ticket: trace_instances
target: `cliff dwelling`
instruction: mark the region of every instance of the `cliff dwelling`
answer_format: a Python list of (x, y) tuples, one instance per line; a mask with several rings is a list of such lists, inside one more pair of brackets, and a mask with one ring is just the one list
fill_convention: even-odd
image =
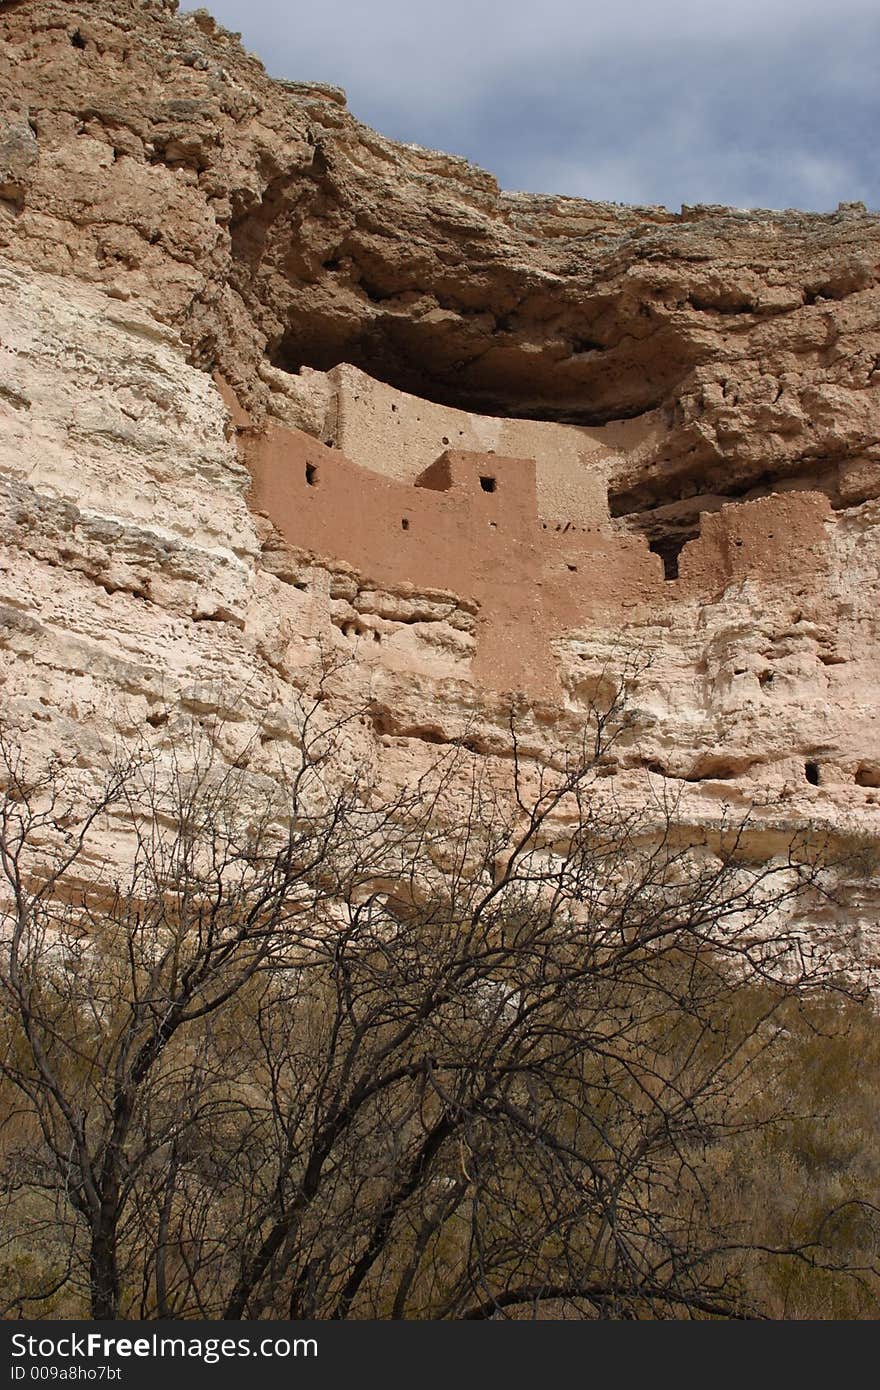
[[(236, 32), (171, 0), (0, 0), (0, 1093), (1, 1317), (27, 1332), (27, 1322), (300, 1328), (343, 1321), (523, 1321), (549, 1330), (556, 1321), (876, 1317), (880, 1306), (880, 1174), (877, 1163), (880, 961), (880, 215), (853, 201), (819, 213), (686, 203), (678, 210), (504, 190), (484, 168), (368, 129), (327, 82), (274, 79)], [(347, 42), (382, 39), (396, 93), (415, 86), (401, 21), (352, 4), (310, 11), (329, 27), (333, 63)], [(505, 40), (465, 55), (497, 71), (531, 138), (540, 125), (505, 44), (517, 12), (542, 60), (550, 14), (523, 6), (483, 7)], [(723, 65), (725, 107), (752, 94), (731, 40), (742, 11), (689, 6), (705, 25), (692, 78)], [(668, 84), (675, 32), (646, 7), (615, 58)], [(485, 112), (490, 83), (468, 81), (458, 13), (445, 6), (457, 67), (443, 64), (411, 23), (445, 104), (464, 91)], [(585, 92), (569, 29), (596, 49), (589, 8), (564, 4), (565, 63)], [(649, 90), (601, 109), (608, 136), (650, 104)], [(777, 80), (764, 4), (748, 55)], [(593, 120), (578, 169), (609, 167)], [(303, 26), (265, 0), (303, 62)], [(798, 80), (841, 71), (819, 44)], [(574, 148), (557, 61), (545, 73)], [(838, 7), (809, 6), (816, 20), (846, 34)], [(267, 1351), (254, 1383), (291, 1376)], [(569, 167), (553, 125), (553, 169)]]
[[(317, 555), (345, 560), (372, 582), (452, 591), (477, 602), (479, 611), (474, 677), (495, 688), (559, 696), (552, 642), (564, 633), (674, 602), (714, 600), (735, 580), (794, 585), (825, 567), (825, 522), (832, 508), (821, 490), (794, 489), (699, 514), (702, 525), (685, 540), (658, 542), (611, 515), (609, 481), (646, 434), (631, 422), (596, 428), (478, 415), (429, 402), (379, 382), (349, 364), (330, 371), (323, 439), (274, 424), (259, 432), (240, 424), (243, 455), (252, 477), (251, 506), (267, 516), (288, 543)], [(247, 419), (223, 382), (235, 418)]]
[[(4, 45), (15, 73), (0, 134), (1, 463), (8, 560), (1, 643), (7, 706), (52, 749), (143, 734), (165, 749), (178, 721), (223, 718), (224, 758), (255, 742), (266, 777), (275, 751), (291, 746), (289, 706), (328, 658), (344, 664), (342, 704), (366, 703), (363, 757), (407, 778), (436, 745), (464, 744), (490, 760), (503, 748), (510, 695), (525, 694), (534, 767), (557, 759), (626, 653), (651, 664), (636, 692), (639, 730), (608, 767), (615, 794), (641, 805), (674, 791), (682, 824), (710, 832), (727, 804), (757, 806), (770, 845), (782, 820), (808, 820), (846, 838), (878, 815), (876, 522), (880, 495), (878, 218), (855, 203), (821, 215), (698, 205), (674, 211), (502, 191), (492, 175), (454, 156), (392, 142), (358, 122), (334, 87), (278, 83), (211, 17), (150, 0), (143, 53), (128, 42), (129, 8), (27, 0), (2, 10)], [(874, 897), (860, 887), (844, 915), (847, 932), (876, 941)], [(57, 109), (44, 101), (47, 64), (60, 76)], [(119, 105), (118, 80), (137, 71), (137, 98)], [(246, 713), (220, 691), (236, 677)], [(167, 53), (201, 54), (193, 67)]]

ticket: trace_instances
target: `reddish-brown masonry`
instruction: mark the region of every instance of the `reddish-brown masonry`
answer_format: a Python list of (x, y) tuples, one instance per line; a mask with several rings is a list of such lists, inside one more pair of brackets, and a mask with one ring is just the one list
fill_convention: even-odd
[(553, 694), (557, 680), (550, 642), (556, 637), (622, 611), (719, 593), (729, 581), (747, 578), (777, 581), (821, 567), (828, 499), (813, 493), (776, 495), (750, 503), (729, 506), (704, 518), (703, 534), (683, 548), (679, 580), (664, 582), (661, 562), (641, 537), (613, 531), (542, 520), (538, 515), (534, 460), (447, 450), (409, 486), (363, 468), (299, 430), (273, 425), (262, 431), (242, 430), (243, 453), (252, 477), (251, 507), (266, 514), (290, 545), (346, 561), (375, 583), (449, 590), (478, 602), (479, 619), (474, 678), (494, 688)]

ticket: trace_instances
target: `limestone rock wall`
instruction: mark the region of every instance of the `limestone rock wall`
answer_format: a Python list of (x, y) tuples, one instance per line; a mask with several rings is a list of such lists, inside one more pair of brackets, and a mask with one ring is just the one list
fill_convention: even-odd
[[(694, 207), (679, 213), (502, 193), (489, 175), (449, 156), (391, 143), (357, 123), (336, 89), (276, 81), (203, 11), (181, 16), (172, 0), (19, 0), (0, 4), (0, 693), (3, 719), (35, 754), (54, 750), (90, 788), (112, 748), (144, 742), (168, 757), (196, 726), (209, 727), (220, 757), (246, 767), (256, 795), (278, 783), (296, 741), (297, 707), (330, 665), (329, 706), (353, 715), (349, 754), (386, 786), (410, 779), (454, 739), (473, 757), (504, 766), (510, 696), (538, 660), (523, 635), (536, 629), (550, 679), (521, 710), (523, 754), (537, 766), (557, 761), (609, 673), (635, 654), (638, 725), (606, 768), (609, 793), (653, 812), (672, 798), (682, 831), (711, 837), (724, 816), (752, 810), (754, 854), (775, 854), (799, 827), (815, 826), (843, 850), (880, 842), (880, 546), (880, 218), (852, 205), (825, 216)], [(322, 459), (407, 489), (448, 449), (535, 460), (536, 594), (510, 604), (493, 641), (519, 657), (499, 674), (485, 663), (489, 597), (457, 574), (382, 567), (335, 529), (301, 533), (254, 491), (253, 462), (275, 431), (299, 431)], [(880, 965), (877, 879), (861, 874), (810, 925), (839, 943), (840, 957)], [(112, 856), (125, 841), (121, 823), (104, 845)]]
[(0, 9), (3, 210), (0, 237), (8, 252), (36, 266), (102, 283), (119, 296), (136, 296), (182, 331), (199, 362), (219, 366), (248, 406), (264, 410), (274, 394), (259, 368), (329, 368), (346, 361), (417, 395), (490, 413), (566, 418), (585, 424), (657, 414), (657, 433), (619, 479), (620, 507), (653, 503), (675, 475), (680, 491), (728, 488), (807, 467), (876, 462), (880, 220), (854, 204), (827, 216), (700, 207), (673, 212), (500, 192), (492, 176), (450, 156), (388, 142), (355, 121), (334, 89), (270, 81), (258, 61), (204, 12), (178, 16), (175, 1), (19, 0)]

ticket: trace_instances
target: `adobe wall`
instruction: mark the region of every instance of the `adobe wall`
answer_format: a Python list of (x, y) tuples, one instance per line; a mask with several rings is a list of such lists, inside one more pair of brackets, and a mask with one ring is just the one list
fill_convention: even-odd
[[(291, 543), (321, 554), (340, 557), (382, 583), (408, 583), (429, 588), (449, 588), (468, 593), (491, 582), (499, 570), (514, 578), (522, 574), (537, 580), (538, 555), (534, 522), (534, 461), (452, 452), (443, 457), (447, 478), (439, 483), (437, 471), (420, 485), (399, 483), (372, 473), (296, 429), (273, 426), (248, 442), (247, 457), (253, 480), (252, 506), (266, 513)], [(480, 476), (491, 477), (497, 486), (491, 494), (482, 489)]]
[(675, 586), (682, 595), (711, 596), (726, 584), (747, 579), (782, 583), (796, 575), (811, 579), (828, 567), (826, 522), (833, 515), (829, 499), (820, 492), (787, 492), (749, 501), (727, 504), (716, 513), (701, 513), (701, 534), (683, 547), (679, 559), (679, 581)]
[(666, 600), (661, 559), (650, 551), (644, 538), (638, 535), (580, 528), (557, 528), (551, 523), (540, 523), (542, 556), (541, 577), (544, 609), (549, 631), (555, 636), (639, 606), (657, 606)]
[[(416, 485), (387, 479), (353, 464), (343, 454), (294, 429), (273, 426), (263, 433), (246, 436), (245, 456), (253, 481), (250, 503), (255, 510), (265, 512), (290, 544), (344, 560), (379, 584), (410, 584), (419, 589), (445, 589), (474, 599), (481, 605), (474, 676), (489, 686), (547, 692), (554, 682), (540, 599), (540, 553), (537, 543), (534, 461), (449, 450)], [(485, 491), (480, 478), (492, 479), (493, 491)]]
[(558, 676), (551, 645), (554, 638), (629, 609), (660, 609), (673, 600), (716, 598), (729, 583), (747, 579), (777, 582), (812, 576), (825, 564), (825, 523), (831, 507), (822, 493), (777, 494), (749, 503), (732, 504), (702, 518), (702, 534), (682, 549), (679, 580), (665, 581), (662, 563), (643, 537), (590, 524), (548, 521), (539, 517), (536, 466), (532, 459), (447, 448), (413, 479), (404, 481), (373, 472), (295, 428), (273, 425), (260, 433), (244, 428), (241, 438), (252, 479), (251, 508), (266, 514), (290, 545), (348, 562), (366, 578), (382, 585), (410, 585), (417, 590), (447, 590), (478, 603), (477, 648), (472, 675), (484, 685), (558, 699)]
[(537, 421), (491, 417), (439, 405), (398, 390), (372, 378), (346, 363), (327, 373), (336, 393), (335, 414), (331, 412), (327, 434), (341, 451), (367, 469), (398, 481), (412, 481), (447, 448), (536, 460), (538, 514), (547, 520), (594, 526), (609, 525), (606, 478), (618, 439), (611, 427), (595, 429)]

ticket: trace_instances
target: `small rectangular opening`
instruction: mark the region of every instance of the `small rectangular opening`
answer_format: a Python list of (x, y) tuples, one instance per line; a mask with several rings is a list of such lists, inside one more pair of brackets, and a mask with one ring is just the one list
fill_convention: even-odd
[(311, 486), (315, 486), (317, 482), (317, 467), (313, 464), (307, 463), (305, 467), (305, 477), (307, 485)]
[(495, 492), (496, 488), (496, 479), (492, 476), (480, 476), (480, 485), (483, 491), (489, 493)]

